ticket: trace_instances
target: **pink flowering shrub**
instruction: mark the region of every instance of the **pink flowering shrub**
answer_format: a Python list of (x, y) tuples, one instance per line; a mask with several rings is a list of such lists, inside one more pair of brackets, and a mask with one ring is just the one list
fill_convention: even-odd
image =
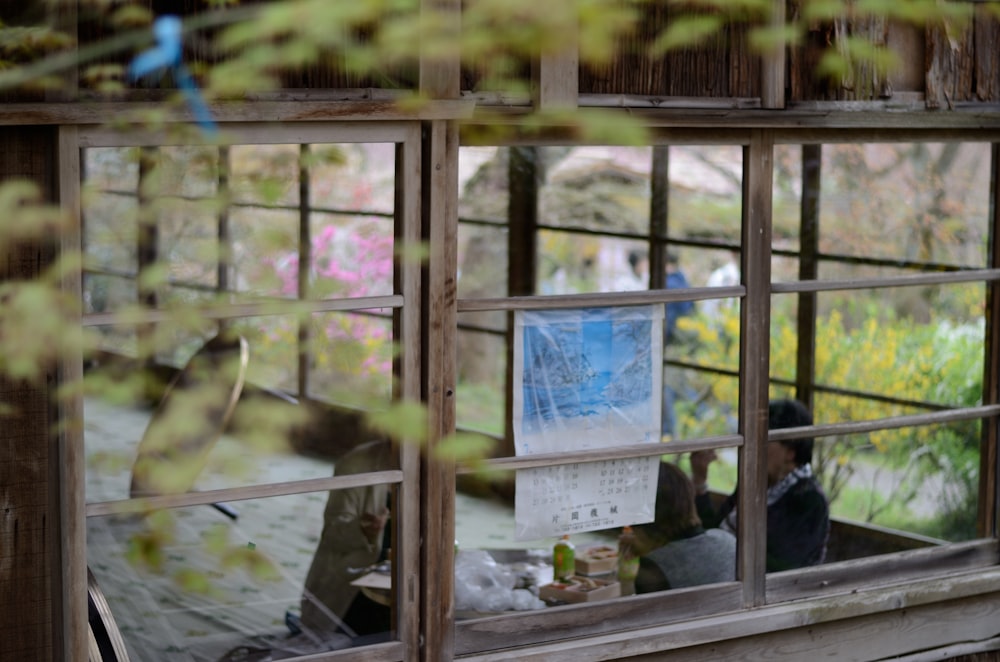
[[(351, 389), (368, 386), (381, 390), (390, 382), (392, 363), (391, 320), (388, 309), (317, 314), (311, 317), (312, 388), (320, 392), (336, 387)], [(384, 232), (389, 226), (384, 219), (365, 217), (347, 225), (324, 225), (312, 239), (312, 263), (309, 272), (308, 296), (312, 298), (333, 299), (390, 295), (392, 291), (393, 261), (393, 236)], [(268, 262), (277, 278), (280, 295), (295, 297), (298, 291), (299, 256), (297, 252), (290, 252)], [(283, 328), (269, 334), (287, 335), (287, 340), (294, 343), (295, 329)]]

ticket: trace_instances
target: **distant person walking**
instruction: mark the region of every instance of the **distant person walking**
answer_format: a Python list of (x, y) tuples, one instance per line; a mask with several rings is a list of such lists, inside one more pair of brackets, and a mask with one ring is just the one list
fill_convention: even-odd
[[(676, 418), (675, 403), (678, 393), (684, 388), (679, 370), (664, 368), (661, 422), (661, 435), (672, 438), (676, 430)], [(696, 305), (691, 301), (668, 302), (665, 307), (664, 339), (665, 343), (664, 355), (667, 351), (667, 346), (678, 343), (677, 323), (680, 318), (693, 314)], [(678, 255), (672, 251), (667, 254), (666, 277), (666, 289), (682, 289), (690, 287), (688, 280), (681, 269)]]
[[(740, 269), (738, 265), (739, 251), (731, 251), (724, 263), (712, 271), (706, 282), (706, 287), (726, 287), (740, 284)], [(700, 302), (701, 311), (710, 319), (717, 320), (723, 308), (731, 307), (736, 299), (709, 299)]]
[(630, 250), (627, 255), (627, 260), (629, 267), (629, 271), (622, 275), (616, 280), (614, 285), (615, 291), (627, 291), (644, 290), (648, 288), (649, 282), (649, 260), (646, 252), (637, 250)]

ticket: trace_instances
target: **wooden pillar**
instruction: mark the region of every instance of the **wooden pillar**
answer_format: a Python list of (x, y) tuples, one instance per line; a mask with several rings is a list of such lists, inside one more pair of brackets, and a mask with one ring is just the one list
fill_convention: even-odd
[[(508, 296), (520, 296), (537, 294), (539, 196), (544, 175), (543, 152), (538, 146), (511, 146), (508, 155), (508, 197), (507, 224), (508, 230), (507, 265)], [(513, 424), (513, 379), (514, 313), (508, 313), (506, 338), (505, 417), (504, 446), (501, 452), (507, 455), (514, 455)]]
[(748, 147), (744, 147), (743, 204), (741, 270), (746, 288), (746, 297), (741, 307), (739, 431), (744, 437), (738, 470), (738, 572), (744, 586), (744, 604), (748, 607), (763, 605), (765, 596), (766, 518), (766, 468), (768, 421), (769, 354), (770, 342), (771, 216), (773, 164), (773, 136), (768, 130), (754, 130)]
[(650, 225), (649, 229), (650, 239), (649, 251), (650, 289), (662, 289), (666, 287), (665, 279), (666, 261), (666, 239), (668, 234), (669, 202), (669, 146), (657, 145), (652, 147), (650, 217)]
[(573, 109), (577, 107), (579, 84), (579, 63), (578, 30), (568, 31), (562, 44), (562, 49), (557, 52), (542, 52), (532, 64), (532, 78), (531, 82), (532, 102), (536, 109), (543, 111)]
[[(799, 281), (816, 280), (818, 273), (819, 206), (821, 187), (822, 145), (803, 145), (801, 158), (802, 174), (802, 192), (800, 212), (800, 238)], [(814, 406), (816, 327), (817, 294), (813, 292), (803, 292), (798, 295), (798, 334), (796, 380), (796, 397), (812, 411)]]
[[(455, 395), (457, 368), (457, 184), (458, 129), (454, 122), (431, 122), (425, 127), (424, 138), (423, 184), (424, 236), (430, 250), (421, 307), (424, 317), (422, 328), (422, 346), (424, 386), (423, 396), (429, 415), (429, 443), (430, 447), (455, 430)], [(422, 610), (423, 646), (420, 659), (424, 662), (452, 660), (454, 639), (454, 608), (455, 472), (453, 463), (439, 458), (430, 458), (423, 462), (421, 488), (422, 590), (424, 601)]]
[[(771, 45), (762, 56), (761, 71), (761, 106), (766, 109), (785, 109), (786, 50), (783, 38), (779, 43)], [(782, 34), (782, 30), (785, 26), (786, 14), (786, 0), (772, 0), (769, 24), (775, 34)]]
[[(422, 234), (430, 253), (422, 282), (421, 313), (422, 397), (428, 411), (428, 449), (455, 431), (455, 394), (457, 375), (457, 339), (458, 125), (453, 119), (424, 122), (422, 140), (421, 194)], [(454, 463), (427, 455), (421, 466), (420, 500), (421, 510), (420, 538), (421, 647), (418, 655), (421, 662), (448, 662), (454, 655), (454, 561), (456, 477)], [(460, 94), (460, 63), (457, 57), (422, 54), (419, 67), (419, 87), (422, 94), (431, 99), (457, 99)], [(434, 14), (441, 25), (457, 39), (461, 30), (461, 0), (421, 0), (421, 12)], [(408, 652), (407, 659), (418, 659)]]
[[(0, 373), (0, 401), (5, 409), (0, 430), (0, 481), (4, 501), (0, 519), (0, 660), (63, 660), (62, 648), (63, 560), (57, 424), (59, 413), (55, 397), (59, 376), (59, 365), (44, 366), (40, 379), (28, 381)], [(46, 199), (54, 201), (57, 195), (57, 129), (50, 127), (19, 127), (0, 127), (0, 180), (26, 177), (39, 185)], [(0, 282), (36, 280), (56, 259), (58, 251), (57, 237), (46, 241), (5, 243), (0, 260)]]
[(542, 153), (538, 146), (515, 146), (509, 148), (508, 175), (508, 296), (515, 296), (536, 294), (537, 266), (537, 245), (539, 194), (544, 169), (540, 161)]
[[(400, 257), (412, 253), (412, 248), (419, 245), (422, 237), (421, 216), (421, 151), (419, 126), (415, 126), (405, 144), (397, 144), (395, 164), (394, 242), (404, 250), (397, 254), (394, 269), (394, 291), (404, 297), (404, 308), (395, 310), (393, 317), (393, 338), (403, 349), (394, 360), (394, 368), (396, 396), (412, 402), (420, 401), (422, 393), (422, 305), (424, 301), (421, 262)], [(400, 450), (400, 464), (404, 477), (397, 494), (392, 545), (395, 557), (393, 585), (396, 589), (396, 623), (409, 660), (417, 660), (419, 655), (422, 584), (420, 542), (422, 533), (421, 514), (421, 465), (419, 444), (407, 443)]]
[[(297, 293), (300, 300), (310, 297), (310, 270), (313, 259), (311, 242), (310, 211), (310, 191), (309, 170), (307, 166), (310, 145), (300, 145), (298, 176), (299, 192), (298, 209), (299, 217)], [(297, 391), (300, 398), (307, 398), (309, 387), (309, 370), (310, 360), (308, 347), (310, 340), (310, 321), (308, 316), (304, 318), (300, 316), (297, 320)]]
[[(87, 574), (85, 493), (86, 463), (83, 430), (83, 404), (81, 395), (73, 394), (59, 399), (58, 466), (57, 489), (60, 506), (60, 543), (61, 576), (60, 586), (61, 604), (57, 623), (62, 638), (56, 637), (64, 660), (81, 660), (88, 647)], [(77, 126), (60, 127), (58, 135), (58, 198), (63, 211), (71, 220), (61, 238), (60, 247), (62, 254), (82, 255), (82, 216), (81, 197), (82, 163)], [(62, 282), (63, 291), (81, 304), (67, 324), (64, 334), (77, 336), (83, 332), (80, 320), (82, 312), (82, 273), (78, 270), (66, 270)], [(83, 359), (79, 345), (71, 342), (62, 357), (57, 381), (60, 385), (81, 383), (83, 378)]]
[[(998, 450), (1000, 418), (990, 417), (983, 421), (982, 436), (980, 446), (980, 463), (977, 532), (980, 537), (996, 536), (999, 528), (997, 507), (1000, 502), (1000, 488), (997, 483), (1000, 472), (1000, 454)], [(1000, 403), (1000, 328), (1000, 285), (994, 281), (986, 285), (985, 326), (985, 349), (982, 399), (983, 405)], [(1000, 268), (1000, 180), (1000, 144), (993, 144), (991, 151), (991, 180), (989, 242), (989, 268)]]

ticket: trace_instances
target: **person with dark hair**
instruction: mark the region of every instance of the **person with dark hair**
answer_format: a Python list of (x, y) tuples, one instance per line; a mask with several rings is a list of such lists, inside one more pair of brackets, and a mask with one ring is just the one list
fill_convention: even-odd
[(639, 572), (635, 582), (636, 593), (642, 593), (719, 582), (735, 580), (736, 537), (718, 528), (705, 530), (696, 509), (694, 487), (686, 474), (674, 464), (664, 462), (659, 465), (654, 523), (635, 526), (636, 546), (641, 555)]
[[(828, 501), (812, 470), (813, 438), (768, 443), (767, 452), (767, 543), (766, 568), (770, 572), (821, 564), (825, 558), (830, 525)], [(718, 509), (714, 508), (707, 487), (708, 467), (716, 457), (714, 451), (698, 451), (690, 455), (692, 478), (697, 494), (698, 511), (706, 526), (716, 526), (735, 533), (737, 523), (736, 492), (726, 498)], [(769, 429), (777, 429), (812, 425), (812, 416), (804, 404), (796, 400), (787, 399), (772, 401), (769, 406)]]

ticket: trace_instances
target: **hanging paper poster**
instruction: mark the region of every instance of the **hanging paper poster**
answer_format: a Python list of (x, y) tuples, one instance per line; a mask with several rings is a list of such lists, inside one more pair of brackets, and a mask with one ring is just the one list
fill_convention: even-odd
[[(514, 374), (514, 450), (518, 456), (564, 452), (659, 442), (661, 426), (663, 306), (639, 306), (543, 311), (519, 311), (515, 316)], [(658, 456), (518, 470), (516, 479), (515, 536), (519, 541), (653, 521)]]

